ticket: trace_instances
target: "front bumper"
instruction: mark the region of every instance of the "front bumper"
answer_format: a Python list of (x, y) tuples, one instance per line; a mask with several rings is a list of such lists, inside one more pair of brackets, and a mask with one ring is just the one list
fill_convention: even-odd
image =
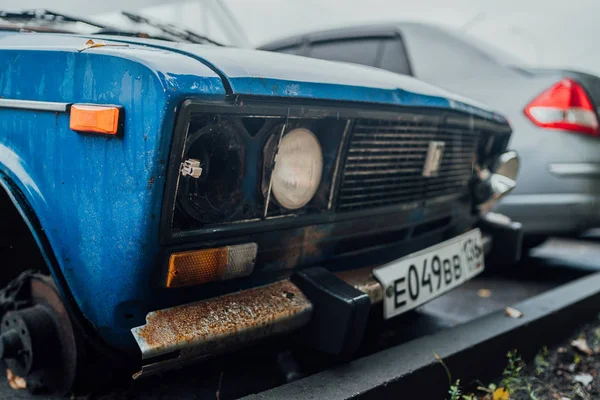
[[(373, 267), (340, 272), (335, 275), (319, 267), (299, 272), (289, 280), (283, 280), (271, 284), (172, 308), (151, 312), (146, 317), (146, 324), (132, 329), (132, 333), (142, 354), (142, 369), (134, 375), (134, 379), (182, 366), (188, 363), (235, 350), (262, 339), (279, 334), (290, 333), (304, 328), (303, 342), (321, 350), (343, 356), (351, 355), (361, 341), (371, 305), (383, 302), (383, 288), (372, 274)], [(492, 242), (498, 238), (498, 244), (505, 249), (504, 254), (519, 254), (522, 235), (520, 226), (507, 218), (483, 219), (480, 227), (483, 234), (483, 246), (486, 254), (492, 253)]]
[(283, 280), (272, 284), (198, 302), (152, 312), (147, 315), (145, 325), (132, 329), (133, 335), (140, 348), (145, 364), (140, 372), (134, 375), (134, 378), (177, 367), (187, 362), (233, 349), (262, 338), (281, 333), (291, 332), (307, 324), (314, 307), (297, 286), (288, 280)]

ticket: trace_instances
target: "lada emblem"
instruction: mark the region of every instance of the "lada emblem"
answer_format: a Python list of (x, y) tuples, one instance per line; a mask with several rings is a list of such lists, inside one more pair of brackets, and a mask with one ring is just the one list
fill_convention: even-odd
[(437, 176), (440, 168), (444, 150), (445, 146), (445, 142), (437, 141), (430, 141), (427, 153), (423, 170), (423, 177), (433, 177)]

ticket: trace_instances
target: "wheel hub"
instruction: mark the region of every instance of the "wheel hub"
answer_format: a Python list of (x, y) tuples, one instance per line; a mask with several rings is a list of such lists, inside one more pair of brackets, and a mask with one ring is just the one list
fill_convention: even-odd
[(25, 379), (29, 390), (35, 392), (41, 391), (66, 394), (74, 382), (77, 362), (76, 340), (70, 320), (55, 286), (50, 278), (42, 275), (31, 274), (17, 278), (20, 282), (11, 285), (1, 294), (0, 303), (6, 311), (0, 323), (0, 358), (13, 373)]

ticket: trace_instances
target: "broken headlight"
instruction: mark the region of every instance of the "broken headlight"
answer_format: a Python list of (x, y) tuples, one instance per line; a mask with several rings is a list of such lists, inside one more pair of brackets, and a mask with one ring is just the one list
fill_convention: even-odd
[[(252, 114), (249, 107), (223, 106), (215, 113), (206, 112), (206, 107), (191, 113), (180, 130), (176, 133), (172, 151), (171, 171), (178, 168), (175, 185), (170, 189), (174, 195), (174, 203), (165, 210), (171, 213), (170, 227), (175, 232), (189, 231), (235, 223), (247, 222), (257, 224), (262, 220), (322, 213), (331, 210), (335, 167), (339, 157), (342, 135), (349, 124), (348, 120), (322, 116), (318, 114), (311, 118), (287, 115), (287, 108), (275, 109), (259, 107)], [(237, 228), (230, 226), (223, 230)]]
[(218, 222), (232, 218), (235, 214), (241, 211), (244, 197), (242, 187), (244, 174), (245, 145), (235, 126), (230, 121), (217, 119), (195, 131), (189, 135), (183, 159), (179, 189), (180, 200), (177, 205), (183, 213), (197, 220), (207, 223)]

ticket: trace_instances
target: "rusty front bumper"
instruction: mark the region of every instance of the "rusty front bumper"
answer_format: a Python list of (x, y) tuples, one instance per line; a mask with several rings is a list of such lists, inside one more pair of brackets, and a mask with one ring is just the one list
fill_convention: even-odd
[[(268, 285), (189, 304), (152, 312), (147, 315), (145, 325), (133, 328), (132, 333), (141, 351), (144, 364), (141, 370), (132, 377), (136, 378), (176, 367), (189, 362), (239, 348), (266, 337), (294, 331), (310, 322), (313, 305), (297, 286), (289, 280), (283, 280)], [(370, 269), (362, 269), (337, 275), (343, 280), (358, 289), (368, 294), (373, 303), (382, 301), (382, 288), (372, 275)]]
[[(145, 325), (133, 328), (132, 333), (142, 353), (143, 368), (133, 376), (135, 378), (178, 367), (184, 364), (218, 354), (231, 351), (270, 336), (295, 331), (309, 323), (313, 312), (313, 304), (297, 286), (288, 279), (268, 285), (172, 308), (152, 312), (147, 315)], [(368, 295), (372, 304), (383, 301), (383, 289), (372, 273), (372, 267), (337, 273), (336, 276), (351, 286)], [(484, 235), (484, 247), (488, 252), (491, 245), (491, 237)]]
[(133, 378), (176, 367), (186, 362), (231, 350), (268, 336), (293, 331), (309, 322), (313, 307), (311, 303), (297, 287), (287, 279), (272, 284), (198, 302), (148, 313), (145, 325), (133, 328), (132, 333), (142, 353), (142, 360), (148, 363), (143, 366), (141, 371), (135, 374)]

